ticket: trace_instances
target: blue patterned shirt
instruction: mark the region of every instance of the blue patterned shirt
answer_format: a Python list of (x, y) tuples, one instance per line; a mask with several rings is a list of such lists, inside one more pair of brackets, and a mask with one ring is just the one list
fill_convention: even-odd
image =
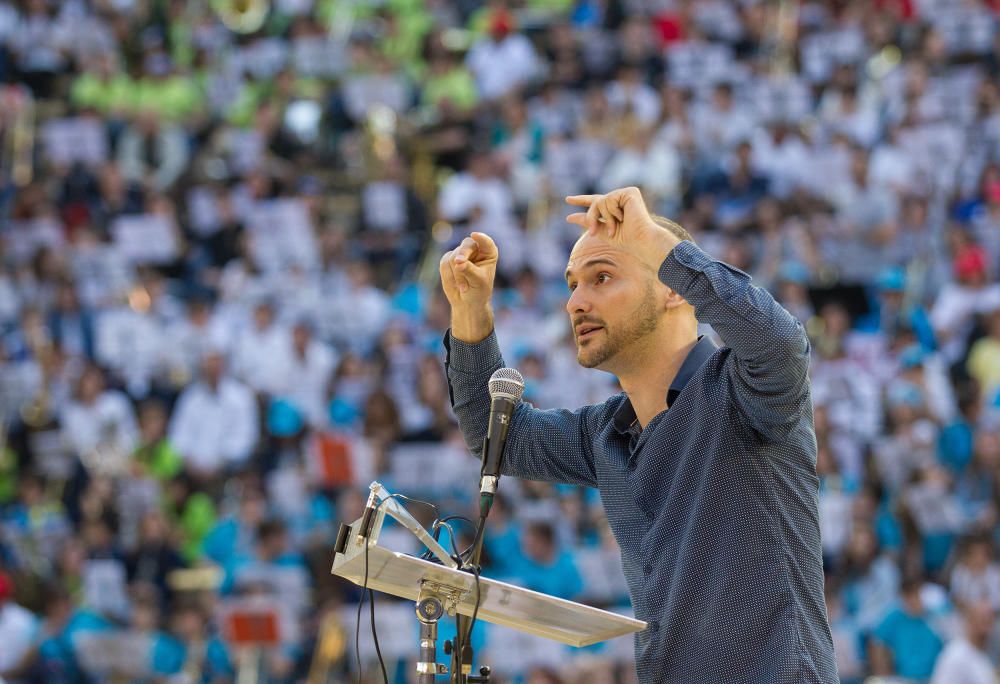
[[(538, 410), (523, 402), (515, 410), (505, 451), (503, 475), (597, 487), (620, 550), (635, 615), (649, 624), (635, 639), (637, 673), (642, 684), (836, 684), (837, 678), (832, 640), (825, 609), (817, 503), (816, 444), (808, 379), (810, 346), (802, 325), (744, 272), (712, 258), (688, 240), (674, 247), (659, 269), (659, 279), (693, 305), (699, 321), (710, 324), (727, 346), (718, 348), (704, 336), (691, 350), (667, 393), (668, 407), (639, 431), (633, 409), (625, 393), (577, 410)], [(486, 381), (503, 364), (495, 334), (474, 345), (459, 341), (445, 336), (451, 401), (470, 450), (479, 455), (486, 432), (490, 405)]]

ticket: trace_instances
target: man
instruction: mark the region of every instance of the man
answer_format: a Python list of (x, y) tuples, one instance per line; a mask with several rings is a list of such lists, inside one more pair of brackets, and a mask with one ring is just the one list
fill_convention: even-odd
[[(513, 415), (502, 468), (505, 475), (598, 487), (618, 544), (636, 616), (649, 624), (636, 638), (637, 673), (642, 684), (832, 684), (838, 680), (825, 608), (817, 504), (816, 447), (807, 374), (810, 347), (802, 326), (741, 271), (711, 258), (697, 247), (679, 225), (649, 215), (638, 189), (628, 188), (602, 195), (569, 197), (568, 203), (587, 209), (567, 219), (587, 229), (571, 253), (566, 274), (570, 292), (566, 307), (573, 325), (581, 365), (615, 373), (625, 392), (580, 410), (537, 410), (522, 402)], [(477, 232), (440, 260), (443, 288), (451, 306), (451, 329), (445, 340), (453, 405), (470, 449), (478, 453), (485, 437), (490, 404), (486, 381), (503, 364), (494, 332), (490, 299), (499, 252), (490, 237)], [(697, 334), (698, 320), (711, 324), (728, 346), (720, 348)]]
[(184, 459), (186, 470), (201, 483), (212, 482), (221, 486), (221, 476), (228, 467), (241, 467), (249, 458), (257, 440), (259, 420), (257, 405), (252, 391), (245, 385), (229, 376), (225, 371), (226, 360), (223, 351), (217, 347), (208, 346), (203, 353), (200, 380), (185, 389), (179, 397), (170, 423), (168, 436), (171, 443)]

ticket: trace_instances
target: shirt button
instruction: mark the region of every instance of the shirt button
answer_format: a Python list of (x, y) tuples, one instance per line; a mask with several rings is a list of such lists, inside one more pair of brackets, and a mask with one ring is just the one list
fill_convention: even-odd
[(657, 621), (652, 621), (648, 623), (648, 629), (651, 633), (655, 633), (659, 630), (658, 629), (659, 626)]
[(636, 468), (637, 464), (635, 459), (631, 459), (629, 463), (628, 468), (630, 472), (634, 472)]
[(653, 572), (653, 565), (650, 563), (646, 563), (644, 566), (644, 571), (647, 576)]

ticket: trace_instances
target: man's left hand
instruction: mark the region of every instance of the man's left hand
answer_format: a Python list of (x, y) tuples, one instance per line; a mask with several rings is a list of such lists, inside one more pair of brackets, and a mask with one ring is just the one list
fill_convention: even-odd
[(569, 215), (567, 220), (584, 228), (590, 233), (602, 235), (618, 246), (632, 253), (656, 273), (666, 256), (680, 241), (673, 233), (656, 223), (649, 212), (638, 188), (630, 187), (615, 190), (603, 195), (580, 195), (566, 197), (567, 203), (587, 210)]

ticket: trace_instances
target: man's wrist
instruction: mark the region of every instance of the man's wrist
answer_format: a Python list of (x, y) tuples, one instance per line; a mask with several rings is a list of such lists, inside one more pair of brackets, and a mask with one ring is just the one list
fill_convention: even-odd
[(467, 310), (452, 308), (451, 316), (451, 334), (454, 339), (470, 344), (475, 344), (485, 339), (492, 333), (494, 326), (493, 312), (489, 306), (485, 306)]
[(651, 220), (651, 227), (660, 237), (660, 246), (651, 253), (651, 265), (654, 271), (658, 271), (661, 265), (675, 248), (682, 240), (670, 231), (655, 221)]

